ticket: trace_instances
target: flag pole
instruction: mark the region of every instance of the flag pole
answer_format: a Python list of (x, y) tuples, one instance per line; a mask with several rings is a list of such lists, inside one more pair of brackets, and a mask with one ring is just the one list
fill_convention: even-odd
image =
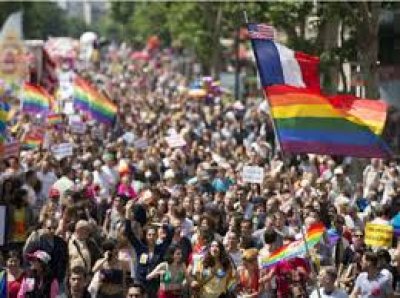
[[(297, 219), (298, 227), (300, 230), (304, 244), (306, 252), (307, 260), (308, 258), (311, 268), (312, 272), (318, 277), (318, 272), (316, 267), (314, 266), (308, 244), (306, 240), (306, 234), (304, 230), (304, 223), (299, 211), (300, 210), (300, 206), (296, 201), (293, 207)], [(276, 143), (275, 147), (280, 149), (281, 154), (283, 162), (283, 166), (286, 168), (287, 166), (285, 161), (286, 159), (286, 155), (281, 145), (281, 141), (277, 130), (275, 122), (273, 118), (270, 114), (271, 122), (275, 137)], [(317, 292), (318, 298), (322, 298), (319, 283), (317, 277), (314, 281)], [(292, 182), (290, 177), (286, 177), (287, 181), (289, 185), (291, 193), (294, 199), (295, 194)], [(246, 10), (242, 7), (244, 19), (247, 26), (249, 23), (248, 16)], [(269, 111), (271, 114), (271, 106), (269, 102), (268, 97), (264, 89), (263, 91)], [(255, 56), (257, 65), (259, 60), (253, 46), (253, 52)], [(258, 76), (262, 86), (261, 78), (258, 73)], [(258, 64), (257, 66), (257, 74), (258, 72)]]

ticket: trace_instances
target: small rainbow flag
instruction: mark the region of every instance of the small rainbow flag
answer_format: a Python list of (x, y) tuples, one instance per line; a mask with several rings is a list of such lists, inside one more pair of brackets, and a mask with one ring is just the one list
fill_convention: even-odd
[(51, 126), (55, 126), (60, 125), (63, 123), (62, 115), (60, 114), (51, 114), (47, 116), (47, 124)]
[(22, 108), (23, 113), (46, 113), (50, 111), (52, 107), (53, 100), (51, 96), (43, 87), (36, 85), (27, 83), (23, 86), (23, 90), (22, 101), (23, 101)]
[(74, 93), (74, 106), (77, 108), (89, 113), (92, 118), (102, 123), (109, 124), (113, 124), (117, 111), (117, 106), (109, 99), (104, 95), (97, 90), (86, 81), (79, 77), (75, 78)]
[[(276, 264), (283, 260), (293, 258), (302, 255), (306, 253), (306, 248), (305, 244), (303, 240), (298, 240), (285, 245), (278, 249), (269, 256), (268, 257), (260, 258), (260, 264), (263, 268), (267, 268)], [(306, 237), (306, 242), (309, 248), (311, 248), (318, 244), (322, 237), (326, 229), (322, 223), (315, 223), (307, 230)]]
[(43, 143), (44, 137), (44, 133), (40, 128), (36, 128), (26, 134), (22, 142), (24, 148), (30, 149), (34, 149), (38, 147)]

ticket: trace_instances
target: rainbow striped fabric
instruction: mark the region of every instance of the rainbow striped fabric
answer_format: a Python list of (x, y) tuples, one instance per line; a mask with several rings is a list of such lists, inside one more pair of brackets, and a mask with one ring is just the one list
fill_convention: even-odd
[(92, 86), (86, 81), (81, 78), (77, 77), (75, 81), (74, 88), (74, 104), (75, 108), (80, 109), (86, 112), (94, 119), (102, 123), (109, 124), (113, 124), (117, 111), (117, 107), (114, 103), (101, 93)]
[(44, 140), (44, 130), (39, 127), (34, 127), (36, 128), (32, 128), (24, 137), (22, 141), (23, 147), (27, 149), (34, 149), (40, 147)]
[(1, 270), (0, 273), (0, 297), (8, 297), (7, 294), (7, 274), (5, 270)]
[(54, 126), (62, 124), (63, 121), (62, 116), (61, 114), (51, 114), (47, 116), (47, 124), (51, 126)]
[(386, 120), (388, 105), (382, 101), (361, 99), (350, 96), (341, 96), (329, 97), (308, 89), (282, 85), (275, 85), (264, 88), (271, 108), (271, 115), (274, 120), (279, 140), (283, 151), (293, 153), (312, 153), (324, 155), (340, 155), (362, 157), (390, 158), (391, 151), (381, 137)]
[[(298, 240), (283, 246), (277, 250), (267, 257), (260, 257), (259, 263), (263, 268), (267, 268), (276, 264), (283, 260), (292, 258), (300, 256), (306, 253), (306, 248), (305, 244), (303, 240)], [(321, 223), (315, 223), (307, 230), (306, 237), (306, 241), (309, 248), (311, 248), (318, 244), (322, 237), (325, 230), (325, 226)]]
[(25, 113), (45, 113), (49, 112), (52, 108), (53, 102), (53, 98), (43, 87), (36, 85), (25, 83), (23, 87), (22, 98), (22, 111)]

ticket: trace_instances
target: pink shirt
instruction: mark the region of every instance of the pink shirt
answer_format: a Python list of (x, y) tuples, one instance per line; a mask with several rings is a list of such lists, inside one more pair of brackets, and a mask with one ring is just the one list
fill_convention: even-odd
[[(36, 281), (35, 279), (26, 277), (26, 278), (23, 279), (17, 298), (25, 298), (27, 293), (31, 292), (34, 288), (34, 284)], [(51, 284), (50, 295), (50, 297), (48, 298), (56, 298), (59, 292), (59, 285), (57, 279), (54, 279)]]
[(135, 191), (131, 185), (121, 184), (118, 187), (118, 195), (123, 195), (128, 197), (132, 199), (137, 197), (137, 195)]

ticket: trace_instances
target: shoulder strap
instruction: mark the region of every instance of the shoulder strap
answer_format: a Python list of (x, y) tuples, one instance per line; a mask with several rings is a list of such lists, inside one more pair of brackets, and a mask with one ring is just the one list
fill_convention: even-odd
[(77, 239), (73, 239), (73, 243), (77, 250), (77, 251), (84, 263), (85, 267), (86, 268), (90, 270), (90, 268), (88, 268), (89, 263), (88, 265), (87, 262), (83, 255), (79, 245), (76, 240)]

